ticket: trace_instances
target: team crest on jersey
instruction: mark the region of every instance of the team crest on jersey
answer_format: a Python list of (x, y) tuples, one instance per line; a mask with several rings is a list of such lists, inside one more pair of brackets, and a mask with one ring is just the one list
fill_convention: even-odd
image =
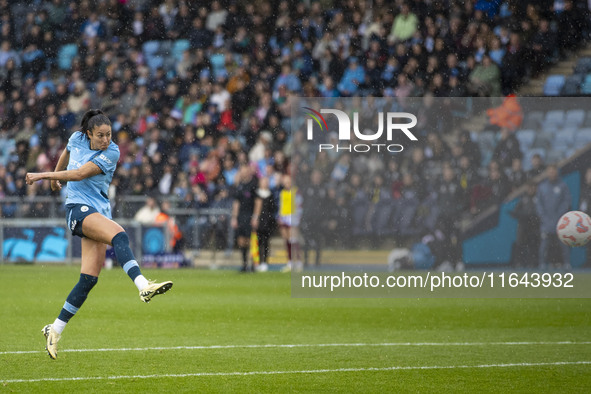
[(81, 212), (87, 212), (89, 208), (87, 207), (89, 206), (82, 206), (81, 208)]

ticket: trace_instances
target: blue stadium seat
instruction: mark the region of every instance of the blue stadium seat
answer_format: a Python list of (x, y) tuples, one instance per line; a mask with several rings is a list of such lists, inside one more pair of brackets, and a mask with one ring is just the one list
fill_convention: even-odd
[(562, 139), (567, 140), (570, 145), (574, 144), (574, 137), (578, 130), (576, 127), (570, 127), (567, 126), (557, 129), (554, 135), (554, 140)]
[(565, 115), (564, 125), (567, 127), (572, 127), (576, 128), (580, 127), (583, 123), (585, 118), (585, 111), (582, 109), (575, 109), (571, 110), (568, 110)]
[(516, 133), (516, 137), (518, 140), (520, 144), (520, 146), (523, 150), (528, 149), (532, 147), (535, 139), (536, 137), (536, 133), (534, 130), (528, 129), (521, 129), (523, 130), (518, 130)]
[(556, 130), (553, 134), (553, 138), (551, 146), (551, 149), (558, 151), (564, 152), (566, 157), (566, 152), (574, 147), (574, 139), (577, 129), (575, 128), (561, 128)]
[(143, 44), (142, 49), (143, 52), (146, 57), (152, 57), (158, 55), (160, 48), (160, 42), (156, 41), (148, 41)]
[(566, 78), (565, 75), (555, 74), (547, 77), (544, 85), (543, 92), (544, 96), (559, 96), (563, 86), (564, 86)]
[(497, 141), (497, 137), (495, 131), (486, 130), (482, 131), (478, 137), (478, 142), (480, 145), (494, 149), (496, 145)]
[(181, 61), (183, 54), (183, 52), (189, 49), (190, 49), (190, 44), (189, 40), (183, 39), (181, 39), (174, 42), (172, 50), (172, 54), (177, 61)]
[(68, 70), (71, 68), (72, 60), (77, 56), (78, 52), (78, 48), (76, 44), (67, 44), (62, 46), (59, 50), (58, 55), (58, 67), (62, 70)]
[(158, 68), (163, 66), (163, 58), (159, 56), (150, 56), (152, 57), (147, 57), (146, 60), (147, 64), (151, 71), (151, 72), (155, 72)]
[(532, 146), (532, 148), (535, 148), (544, 150), (550, 148), (553, 138), (553, 133), (549, 131), (540, 131), (536, 133), (536, 137)]
[(547, 152), (546, 162), (550, 163), (556, 163), (565, 158), (567, 154), (567, 150), (558, 149), (554, 149)]
[(578, 59), (577, 63), (574, 69), (574, 74), (587, 74), (591, 72), (591, 57), (585, 57)]
[(551, 110), (546, 113), (542, 126), (543, 130), (549, 131), (553, 131), (563, 126), (565, 118), (565, 111), (561, 110)]
[(542, 124), (544, 120), (544, 113), (541, 111), (533, 111), (529, 112), (525, 112), (524, 120), (521, 126), (525, 129), (538, 129)]
[(496, 141), (497, 138), (495, 132), (491, 131), (482, 131), (478, 136), (476, 141), (478, 145), (481, 152), (482, 158), (482, 165), (486, 167), (490, 161), (497, 142)]
[(580, 93), (583, 95), (591, 95), (591, 74), (587, 74), (585, 77), (583, 82), (581, 86)]
[(575, 146), (577, 147), (581, 147), (585, 146), (590, 143), (591, 143), (591, 128), (584, 128), (577, 130), (575, 137)]
[(560, 96), (576, 96), (580, 95), (580, 87), (583, 82), (584, 78), (584, 74), (574, 74), (566, 77), (565, 83), (561, 91)]
[(574, 141), (565, 137), (561, 137), (558, 133), (553, 140), (551, 145), (551, 149), (558, 151), (562, 151), (565, 152), (574, 147)]
[(584, 127), (591, 127), (591, 110), (589, 110), (586, 112), (586, 116), (584, 121), (582, 125)]

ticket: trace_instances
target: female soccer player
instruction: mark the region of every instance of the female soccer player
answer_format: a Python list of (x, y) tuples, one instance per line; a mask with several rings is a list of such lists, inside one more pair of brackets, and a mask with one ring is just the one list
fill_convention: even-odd
[(55, 172), (26, 173), (26, 182), (30, 185), (40, 180), (50, 179), (52, 190), (61, 190), (61, 182), (67, 181), (66, 214), (67, 224), (73, 234), (82, 238), (81, 276), (79, 280), (70, 293), (58, 317), (53, 324), (46, 325), (42, 330), (46, 338), (46, 349), (53, 360), (57, 358), (57, 344), (67, 323), (79, 309), (98, 280), (99, 274), (105, 260), (107, 244), (112, 245), (118, 261), (137, 287), (142, 301), (148, 302), (156, 295), (165, 293), (173, 286), (172, 282), (155, 283), (147, 280), (141, 273), (139, 266), (130, 248), (128, 236), (122, 227), (111, 219), (111, 211), (107, 192), (119, 158), (119, 148), (111, 139), (111, 121), (101, 110), (90, 110), (84, 114), (81, 124), (81, 130), (73, 133), (56, 166)]

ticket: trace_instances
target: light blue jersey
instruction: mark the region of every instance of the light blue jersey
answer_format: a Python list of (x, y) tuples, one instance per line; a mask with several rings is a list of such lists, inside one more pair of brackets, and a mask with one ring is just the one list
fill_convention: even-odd
[(69, 162), (67, 168), (69, 170), (77, 169), (91, 160), (102, 170), (102, 173), (85, 179), (80, 181), (71, 181), (67, 183), (66, 204), (86, 204), (92, 206), (100, 213), (109, 218), (112, 218), (110, 203), (108, 197), (108, 189), (112, 179), (120, 154), (118, 146), (112, 141), (106, 150), (94, 150), (90, 149), (90, 142), (85, 134), (79, 131), (75, 131), (70, 137), (66, 148), (70, 154)]

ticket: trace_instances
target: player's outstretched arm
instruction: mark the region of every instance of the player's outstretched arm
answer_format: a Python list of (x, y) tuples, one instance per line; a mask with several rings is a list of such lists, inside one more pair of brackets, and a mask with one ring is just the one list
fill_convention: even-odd
[(30, 185), (37, 181), (47, 179), (54, 181), (79, 181), (103, 173), (99, 166), (92, 162), (88, 162), (77, 169), (53, 172), (31, 173), (26, 173), (26, 183)]
[[(66, 170), (69, 159), (70, 153), (67, 149), (63, 149), (57, 164), (56, 165), (54, 172), (58, 172), (61, 171)], [(51, 180), (51, 187), (52, 191), (57, 191), (61, 190), (62, 186), (59, 180)]]

